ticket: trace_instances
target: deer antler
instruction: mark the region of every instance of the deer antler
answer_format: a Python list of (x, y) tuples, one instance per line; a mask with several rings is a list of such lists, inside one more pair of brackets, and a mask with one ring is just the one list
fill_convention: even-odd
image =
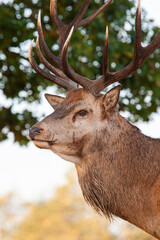
[[(85, 0), (85, 1), (80, 10), (75, 18), (71, 23), (67, 25), (62, 22), (59, 18), (57, 13), (56, 4), (56, 0), (51, 0), (50, 5), (51, 18), (57, 29), (59, 34), (59, 56), (55, 56), (49, 49), (44, 39), (41, 23), (41, 12), (39, 12), (38, 21), (37, 23), (38, 33), (36, 44), (37, 55), (39, 56), (40, 60), (53, 74), (47, 73), (41, 69), (40, 69), (33, 56), (32, 52), (33, 46), (33, 41), (31, 44), (29, 52), (29, 60), (31, 65), (36, 72), (43, 77), (49, 80), (66, 89), (66, 90), (70, 90), (77, 87), (77, 84), (81, 85), (85, 89), (89, 90), (91, 85), (92, 81), (76, 73), (69, 64), (67, 58), (67, 51), (70, 38), (74, 29), (76, 29), (81, 26), (87, 25), (101, 12), (110, 4), (112, 0), (109, 0), (104, 4), (90, 16), (85, 19), (82, 19), (85, 13), (89, 6), (90, 0)], [(40, 50), (40, 46), (42, 49), (46, 57), (53, 63), (54, 67), (47, 61)]]
[[(38, 26), (38, 35), (36, 45), (37, 54), (40, 60), (48, 69), (52, 73), (47, 73), (41, 69), (39, 67), (34, 58), (32, 53), (33, 43), (31, 44), (29, 52), (29, 60), (31, 64), (35, 71), (45, 78), (68, 90), (70, 90), (77, 87), (77, 84), (82, 86), (86, 90), (91, 92), (97, 94), (102, 90), (111, 84), (115, 82), (120, 81), (131, 74), (135, 72), (144, 62), (160, 45), (160, 33), (156, 36), (154, 40), (146, 47), (141, 47), (141, 21), (140, 0), (138, 0), (138, 4), (136, 16), (135, 32), (134, 55), (133, 59), (129, 65), (120, 70), (116, 72), (109, 72), (108, 61), (108, 47), (109, 43), (108, 36), (108, 28), (106, 28), (106, 33), (104, 50), (103, 59), (103, 75), (98, 79), (93, 81), (80, 75), (75, 72), (69, 64), (67, 59), (68, 47), (71, 38), (74, 30), (81, 26), (87, 25), (101, 12), (113, 1), (109, 0), (104, 4), (90, 16), (84, 19), (82, 19), (85, 13), (89, 6), (90, 0), (86, 0), (75, 18), (71, 23), (67, 25), (62, 22), (59, 18), (57, 13), (56, 0), (51, 0), (50, 5), (51, 18), (57, 29), (59, 34), (59, 56), (55, 56), (49, 49), (44, 39), (41, 23), (41, 12), (39, 12), (38, 21), (37, 28)], [(43, 55), (40, 49), (40, 45), (46, 57), (53, 63), (54, 67), (49, 63)]]
[(130, 64), (125, 67), (122, 69), (116, 72), (109, 72), (108, 65), (108, 30), (106, 31), (106, 35), (104, 51), (103, 64), (103, 76), (98, 79), (94, 81), (94, 85), (92, 87), (93, 91), (98, 93), (99, 92), (111, 84), (121, 80), (129, 76), (129, 75), (134, 73), (137, 69), (141, 67), (141, 66), (145, 61), (160, 45), (160, 31), (154, 39), (148, 46), (144, 47), (142, 47), (141, 42), (141, 34), (142, 36), (141, 27), (141, 15), (140, 4), (140, 0), (138, 0), (137, 12), (136, 12), (135, 33), (134, 51), (134, 55), (133, 59)]

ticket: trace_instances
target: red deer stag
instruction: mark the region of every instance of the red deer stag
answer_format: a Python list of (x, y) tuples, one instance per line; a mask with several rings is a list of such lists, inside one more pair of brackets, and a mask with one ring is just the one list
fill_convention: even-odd
[[(60, 50), (59, 57), (50, 52), (44, 39), (41, 23), (41, 13), (39, 13), (38, 22), (38, 35), (36, 43), (37, 54), (40, 60), (50, 71), (46, 72), (40, 69), (32, 54), (33, 42), (29, 51), (29, 59), (31, 64), (35, 71), (43, 77), (55, 83), (68, 91), (66, 98), (48, 94), (44, 95), (55, 111), (41, 121), (37, 123), (30, 129), (29, 136), (37, 147), (45, 149), (49, 149), (64, 159), (75, 163), (79, 181), (85, 200), (98, 212), (110, 218), (114, 215), (124, 219), (142, 229), (153, 236), (160, 239), (160, 139), (153, 139), (142, 134), (140, 130), (128, 122), (119, 114), (117, 105), (121, 86), (114, 87), (104, 95), (99, 92), (111, 84), (121, 80), (134, 73), (144, 62), (160, 45), (160, 32), (148, 46), (144, 47), (141, 46), (141, 24), (140, 1), (137, 8), (135, 33), (134, 56), (130, 64), (116, 72), (110, 72), (108, 68), (108, 31), (106, 28), (103, 62), (103, 75), (94, 81), (77, 74), (69, 64), (67, 58), (68, 47), (73, 31), (79, 27), (89, 24), (98, 14), (110, 4), (112, 0), (105, 3), (89, 17), (82, 19), (88, 7), (90, 0), (85, 0), (83, 5), (74, 20), (68, 25), (64, 24), (59, 18), (57, 13), (56, 0), (51, 0), (50, 7), (52, 20), (58, 30)], [(40, 45), (45, 55), (46, 59), (41, 51)], [(77, 88), (78, 84), (83, 88)]]

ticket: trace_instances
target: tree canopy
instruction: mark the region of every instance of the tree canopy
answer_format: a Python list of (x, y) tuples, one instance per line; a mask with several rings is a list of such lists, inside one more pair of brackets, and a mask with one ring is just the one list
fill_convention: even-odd
[[(37, 37), (37, 29), (36, 24), (39, 9), (42, 9), (42, 22), (45, 39), (50, 49), (56, 54), (58, 54), (58, 38), (56, 30), (54, 26), (52, 26), (51, 19), (49, 15), (49, 0), (35, 0), (29, 1), (13, 0), (6, 3), (0, 2), (1, 11), (0, 20), (0, 66), (1, 70), (0, 75), (0, 94), (1, 98), (0, 113), (0, 126), (1, 130), (0, 137), (0, 141), (7, 139), (10, 132), (14, 135), (14, 140), (22, 145), (28, 142), (26, 137), (27, 129), (37, 121), (38, 116), (36, 111), (36, 107), (30, 107), (35, 103), (40, 104), (40, 95), (41, 91), (46, 89), (46, 87), (51, 85), (50, 82), (39, 76), (32, 69), (28, 61), (28, 51), (30, 40)], [(75, 31), (71, 41), (69, 55), (69, 61), (72, 67), (80, 74), (89, 78), (93, 79), (102, 74), (102, 62), (105, 33), (105, 26), (109, 25), (109, 63), (110, 71), (115, 71), (120, 69), (131, 62), (133, 55), (134, 38), (135, 6), (134, 1), (124, 0), (114, 0), (112, 4), (92, 22), (89, 26), (83, 27)], [(157, 49), (136, 73), (121, 82), (124, 91), (121, 97), (119, 106), (121, 111), (126, 111), (130, 112), (128, 119), (132, 121), (136, 121), (140, 120), (147, 121), (152, 113), (157, 111), (157, 109), (160, 104), (160, 65), (159, 61), (160, 53), (160, 49)], [(73, 0), (72, 1), (58, 0), (58, 11), (62, 20), (67, 23), (71, 22), (81, 5), (83, 1)], [(149, 43), (154, 37), (159, 30), (152, 20), (147, 19), (147, 14), (143, 9), (142, 14), (143, 44)], [(103, 4), (103, 0), (92, 0), (85, 16), (87, 16)], [(17, 104), (22, 107), (18, 111), (16, 107)]]

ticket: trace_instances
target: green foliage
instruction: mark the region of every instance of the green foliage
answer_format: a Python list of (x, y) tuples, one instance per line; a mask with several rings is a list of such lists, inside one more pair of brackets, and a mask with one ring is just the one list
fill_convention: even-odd
[[(26, 131), (33, 123), (37, 121), (36, 110), (27, 110), (23, 109), (20, 114), (14, 111), (15, 103), (21, 104), (23, 102), (31, 104), (35, 101), (40, 102), (40, 92), (50, 85), (49, 81), (43, 79), (31, 69), (27, 55), (29, 41), (37, 36), (37, 29), (36, 25), (38, 10), (42, 8), (42, 16), (43, 28), (46, 41), (50, 49), (55, 49), (58, 40), (58, 36), (49, 16), (49, 1), (38, 0), (27, 1), (15, 0), (6, 4), (0, 3), (1, 10), (0, 19), (0, 44), (1, 48), (0, 55), (0, 66), (1, 70), (0, 77), (0, 94), (5, 96), (7, 100), (7, 105), (1, 104), (0, 109), (0, 114), (1, 118), (0, 125), (1, 130), (0, 137), (1, 141), (7, 138), (10, 131), (14, 134), (14, 140), (22, 144), (27, 144)], [(71, 49), (69, 53), (69, 61), (73, 68), (80, 74), (92, 79), (94, 79), (102, 73), (101, 69), (105, 32), (105, 26), (109, 25), (109, 35), (110, 43), (109, 48), (110, 70), (115, 71), (121, 69), (130, 62), (133, 56), (135, 7), (133, 1), (123, 0), (114, 0), (112, 4), (102, 13), (88, 26), (76, 30), (71, 41)], [(130, 111), (129, 120), (134, 121), (141, 119), (145, 121), (149, 120), (150, 113), (157, 111), (157, 108), (160, 103), (160, 93), (159, 50), (157, 50), (136, 73), (127, 79), (122, 81), (124, 92), (120, 102), (120, 111)], [(58, 0), (58, 11), (64, 22), (71, 22), (81, 5), (83, 1), (73, 0), (70, 1)], [(146, 13), (143, 11), (142, 17), (143, 21), (143, 38), (146, 43), (150, 42), (158, 31), (158, 27), (154, 26), (153, 21), (146, 19)], [(102, 0), (96, 1), (92, 0), (89, 8), (86, 14), (88, 16), (104, 2)], [(58, 54), (58, 50), (56, 50), (54, 54)]]

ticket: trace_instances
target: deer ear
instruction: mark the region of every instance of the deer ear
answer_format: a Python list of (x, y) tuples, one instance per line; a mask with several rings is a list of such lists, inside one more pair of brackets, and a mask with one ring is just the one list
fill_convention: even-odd
[(58, 96), (49, 94), (45, 94), (45, 97), (49, 103), (53, 108), (54, 109), (63, 101), (64, 101), (65, 98)]
[(104, 95), (103, 99), (103, 103), (105, 108), (105, 110), (110, 110), (114, 108), (114, 106), (115, 108), (118, 102), (121, 88), (121, 85), (119, 85), (117, 86), (116, 87), (112, 89)]

